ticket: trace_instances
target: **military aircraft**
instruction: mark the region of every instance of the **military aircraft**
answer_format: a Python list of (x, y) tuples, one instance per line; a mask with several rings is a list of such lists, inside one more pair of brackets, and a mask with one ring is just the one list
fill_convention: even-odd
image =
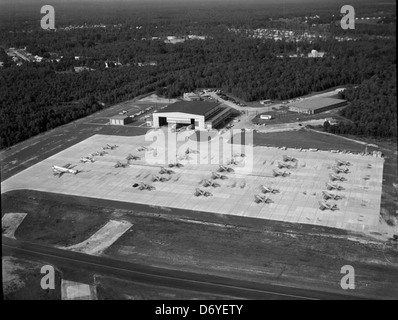
[(168, 180), (167, 178), (156, 175), (153, 175), (152, 178), (152, 182), (165, 182), (169, 180), (171, 179), (169, 178)]
[(278, 161), (278, 167), (281, 169), (285, 168), (288, 169), (292, 169), (296, 167), (290, 164), (284, 163), (282, 163)]
[(243, 153), (236, 153), (232, 156), (237, 157), (241, 157), (242, 158), (247, 156)]
[(198, 188), (197, 187), (194, 194), (196, 197), (203, 196), (207, 197), (212, 196), (212, 193), (211, 193), (207, 191), (202, 190)]
[(367, 167), (367, 168), (371, 169), (372, 168), (372, 164), (368, 164)]
[(218, 170), (216, 171), (219, 172), (234, 172), (234, 169), (232, 168), (230, 168), (226, 166), (220, 165)]
[(154, 148), (143, 146), (141, 146), (137, 148), (138, 153), (139, 152), (146, 151), (152, 151), (153, 149)]
[(192, 154), (190, 153), (194, 154), (198, 154), (199, 152), (200, 151), (194, 150), (188, 147), (185, 152), (185, 154)]
[(153, 186), (147, 184), (143, 182), (139, 183), (141, 184), (136, 183), (131, 186), (134, 188), (138, 188), (140, 190), (146, 190), (150, 191), (155, 190), (157, 189)]
[(270, 193), (275, 194), (281, 192), (277, 189), (275, 189), (271, 187), (267, 187), (263, 185), (261, 185), (261, 189), (263, 193)]
[(128, 164), (124, 164), (119, 161), (117, 161), (117, 163), (113, 166), (116, 168), (125, 168), (129, 166)]
[(135, 155), (129, 154), (126, 158), (127, 161), (136, 160), (141, 160), (141, 157)]
[(159, 172), (159, 174), (174, 174), (175, 172), (173, 170), (167, 169), (163, 167), (162, 166)]
[(112, 150), (113, 150), (119, 146), (115, 144), (116, 145), (111, 145), (107, 144), (107, 147)]
[(334, 210), (339, 210), (336, 204), (329, 204), (325, 202), (321, 201), (320, 203), (319, 201), (320, 208), (322, 211), (327, 210), (336, 211)]
[(332, 199), (333, 200), (339, 200), (343, 199), (343, 196), (335, 194), (330, 193), (326, 191), (323, 191), (322, 194), (323, 194), (323, 198), (326, 200)]
[(96, 161), (91, 157), (82, 157), (80, 160), (80, 162), (85, 163), (90, 162), (92, 163)]
[(176, 162), (174, 163), (172, 163), (168, 164), (169, 169), (170, 168), (174, 168), (173, 167), (179, 168), (183, 167), (183, 164)]
[(332, 173), (330, 174), (329, 175), (330, 179), (333, 181), (346, 181), (347, 179), (342, 176), (340, 176)]
[(334, 189), (339, 191), (343, 190), (343, 187), (336, 184), (330, 183), (331, 182), (327, 183), (326, 182), (326, 186), (328, 190), (332, 190)]
[(212, 187), (217, 188), (215, 187), (220, 187), (220, 184), (216, 183), (216, 182), (205, 179), (203, 181), (203, 186), (206, 187)]
[(219, 179), (223, 180), (228, 179), (227, 176), (221, 174), (216, 172), (212, 172), (212, 178), (213, 180), (218, 179)]
[(280, 176), (285, 177), (291, 174), (290, 172), (277, 170), (274, 169), (273, 172), (274, 177), (276, 177)]
[(283, 161), (286, 162), (290, 161), (293, 162), (297, 162), (297, 159), (296, 158), (285, 155), (283, 155)]
[(340, 166), (344, 166), (342, 165), (346, 166), (350, 166), (352, 165), (349, 161), (337, 160), (336, 161), (337, 165)]
[(57, 166), (55, 165), (51, 168), (53, 169), (53, 173), (54, 175), (58, 175), (58, 177), (61, 177), (63, 174), (68, 173), (75, 174), (75, 176), (78, 172), (79, 174), (79, 170), (74, 170), (72, 169), (76, 166), (71, 166), (71, 164), (67, 164), (63, 166)]
[(90, 155), (93, 156), (103, 156), (108, 153), (105, 151), (99, 151), (101, 152), (98, 151)]
[(334, 172), (338, 174), (341, 173), (345, 173), (345, 174), (349, 173), (349, 169), (347, 168), (343, 168), (336, 166), (338, 167), (335, 167), (333, 168)]
[(233, 158), (226, 163), (229, 165), (238, 165), (238, 162)]
[(273, 202), (272, 199), (269, 198), (265, 196), (259, 195), (255, 195), (255, 200), (254, 200), (257, 204), (262, 203), (271, 203)]

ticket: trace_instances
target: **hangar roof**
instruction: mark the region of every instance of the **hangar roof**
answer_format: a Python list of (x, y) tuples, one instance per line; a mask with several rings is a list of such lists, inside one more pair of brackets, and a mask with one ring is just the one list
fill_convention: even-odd
[(331, 106), (345, 102), (346, 102), (346, 100), (334, 98), (324, 97), (320, 98), (307, 99), (296, 103), (290, 104), (290, 107), (315, 110), (329, 106)]
[(159, 110), (159, 113), (163, 113), (178, 112), (190, 114), (201, 115), (205, 115), (205, 114), (219, 105), (220, 104), (215, 102), (197, 101), (181, 101), (170, 105), (165, 108), (161, 110)]
[(124, 120), (130, 117), (131, 116), (125, 115), (115, 115), (110, 118), (111, 119), (120, 120)]

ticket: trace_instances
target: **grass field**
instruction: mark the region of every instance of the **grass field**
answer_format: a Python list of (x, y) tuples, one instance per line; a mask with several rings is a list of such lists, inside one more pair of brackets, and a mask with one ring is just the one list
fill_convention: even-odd
[(205, 300), (232, 299), (235, 297), (209, 295), (188, 290), (183, 290), (175, 288), (171, 289), (157, 286), (146, 285), (112, 277), (102, 276), (96, 276), (95, 278), (97, 289), (97, 295), (99, 300), (183, 300), (198, 299)]
[(61, 291), (59, 290), (61, 281), (61, 273), (55, 267), (55, 288), (59, 288), (54, 290), (46, 289), (48, 290), (43, 290), (40, 285), (41, 278), (45, 275), (40, 273), (41, 267), (47, 263), (43, 262), (33, 261), (7, 256), (3, 256), (2, 259), (3, 283), (3, 298), (6, 300), (57, 300), (61, 299)]
[[(105, 254), (114, 258), (149, 265), (224, 276), (255, 281), (268, 282), (284, 285), (302, 285), (306, 287), (335, 291), (339, 291), (340, 270), (343, 265), (349, 264), (355, 266), (357, 277), (357, 289), (351, 294), (368, 297), (387, 298), (398, 297), (397, 277), (398, 273), (398, 252), (396, 243), (374, 242), (363, 236), (341, 230), (322, 227), (295, 224), (182, 210), (175, 210), (108, 201), (41, 193), (32, 191), (17, 191), (3, 197), (3, 212), (16, 211), (16, 207), (24, 206), (31, 219), (23, 222), (17, 233), (17, 238), (42, 242), (49, 244), (57, 244), (61, 239), (69, 244), (76, 243), (80, 240), (70, 238), (70, 234), (78, 234), (85, 239), (93, 229), (98, 229), (98, 220), (92, 219), (95, 215), (102, 219), (124, 219), (135, 225), (111, 247), (106, 250)], [(59, 211), (60, 207), (68, 207), (68, 213), (64, 218), (63, 224), (52, 222), (60, 218)], [(37, 210), (41, 205), (45, 206), (49, 202), (53, 203), (45, 210)], [(89, 283), (88, 279), (74, 280), (73, 275), (67, 279)], [(43, 236), (33, 236), (41, 233), (42, 229), (47, 230)], [(123, 292), (131, 296), (130, 288)], [(99, 295), (106, 297), (106, 293), (99, 291)], [(104, 283), (105, 290), (110, 286)], [(358, 239), (352, 241), (346, 238)]]
[[(338, 112), (342, 108), (331, 110), (330, 111), (318, 114), (311, 115), (303, 114), (299, 114), (295, 112), (289, 112), (291, 111), (283, 112), (274, 110), (260, 113), (253, 118), (252, 122), (256, 124), (264, 124), (269, 125), (287, 123), (302, 122), (312, 120), (316, 120), (330, 118), (334, 118), (332, 119), (347, 121), (347, 119), (339, 115), (338, 116)], [(273, 119), (269, 120), (260, 119), (260, 114), (271, 115)]]
[[(257, 145), (280, 147), (284, 146), (290, 148), (316, 148), (322, 150), (345, 150), (355, 152), (365, 152), (365, 146), (355, 142), (343, 139), (337, 136), (323, 135), (325, 134), (308, 131), (303, 129), (298, 131), (289, 131), (270, 133), (254, 133), (254, 144)], [(368, 147), (368, 152), (372, 152), (376, 148)]]

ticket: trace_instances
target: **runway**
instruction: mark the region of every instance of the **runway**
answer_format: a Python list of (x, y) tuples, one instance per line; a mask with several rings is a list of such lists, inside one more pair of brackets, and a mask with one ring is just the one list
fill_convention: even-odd
[(109, 275), (135, 282), (158, 286), (188, 290), (239, 299), (278, 300), (309, 300), (332, 299), (359, 299), (349, 295), (327, 292), (258, 283), (208, 275), (185, 272), (177, 270), (163, 269), (116, 260), (105, 257), (92, 256), (80, 253), (63, 250), (38, 244), (15, 240), (3, 237), (2, 244), (3, 256), (12, 255), (28, 259), (34, 258), (43, 260), (59, 268), (73, 268), (76, 270), (83, 270), (91, 272), (95, 274)]

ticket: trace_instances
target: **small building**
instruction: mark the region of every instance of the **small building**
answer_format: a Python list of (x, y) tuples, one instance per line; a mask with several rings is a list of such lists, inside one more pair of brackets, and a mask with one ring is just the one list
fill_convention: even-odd
[(186, 101), (200, 101), (201, 99), (199, 95), (192, 92), (188, 92), (190, 93), (184, 93), (183, 95), (183, 99)]
[(262, 100), (261, 99), (260, 104), (265, 105), (273, 103), (272, 102), (272, 100), (270, 99), (266, 99), (268, 100)]
[(153, 113), (153, 126), (156, 128), (166, 125), (176, 126), (178, 124), (187, 125), (192, 125), (193, 128), (201, 130), (214, 128), (221, 123), (231, 115), (232, 109), (228, 107), (223, 107), (219, 103), (203, 101), (181, 101), (170, 105), (155, 113)]
[(272, 118), (272, 116), (270, 115), (260, 115), (260, 119), (265, 120), (271, 120)]
[(311, 58), (323, 58), (325, 54), (325, 52), (319, 52), (316, 50), (312, 50), (311, 53), (308, 53), (308, 57)]
[(133, 120), (133, 118), (127, 115), (116, 115), (110, 118), (110, 124), (113, 125), (125, 125), (131, 123)]
[(346, 105), (347, 101), (342, 99), (332, 98), (325, 97), (327, 98), (312, 98), (306, 99), (296, 103), (294, 103), (289, 106), (289, 110), (293, 112), (308, 114), (315, 114), (323, 112)]

